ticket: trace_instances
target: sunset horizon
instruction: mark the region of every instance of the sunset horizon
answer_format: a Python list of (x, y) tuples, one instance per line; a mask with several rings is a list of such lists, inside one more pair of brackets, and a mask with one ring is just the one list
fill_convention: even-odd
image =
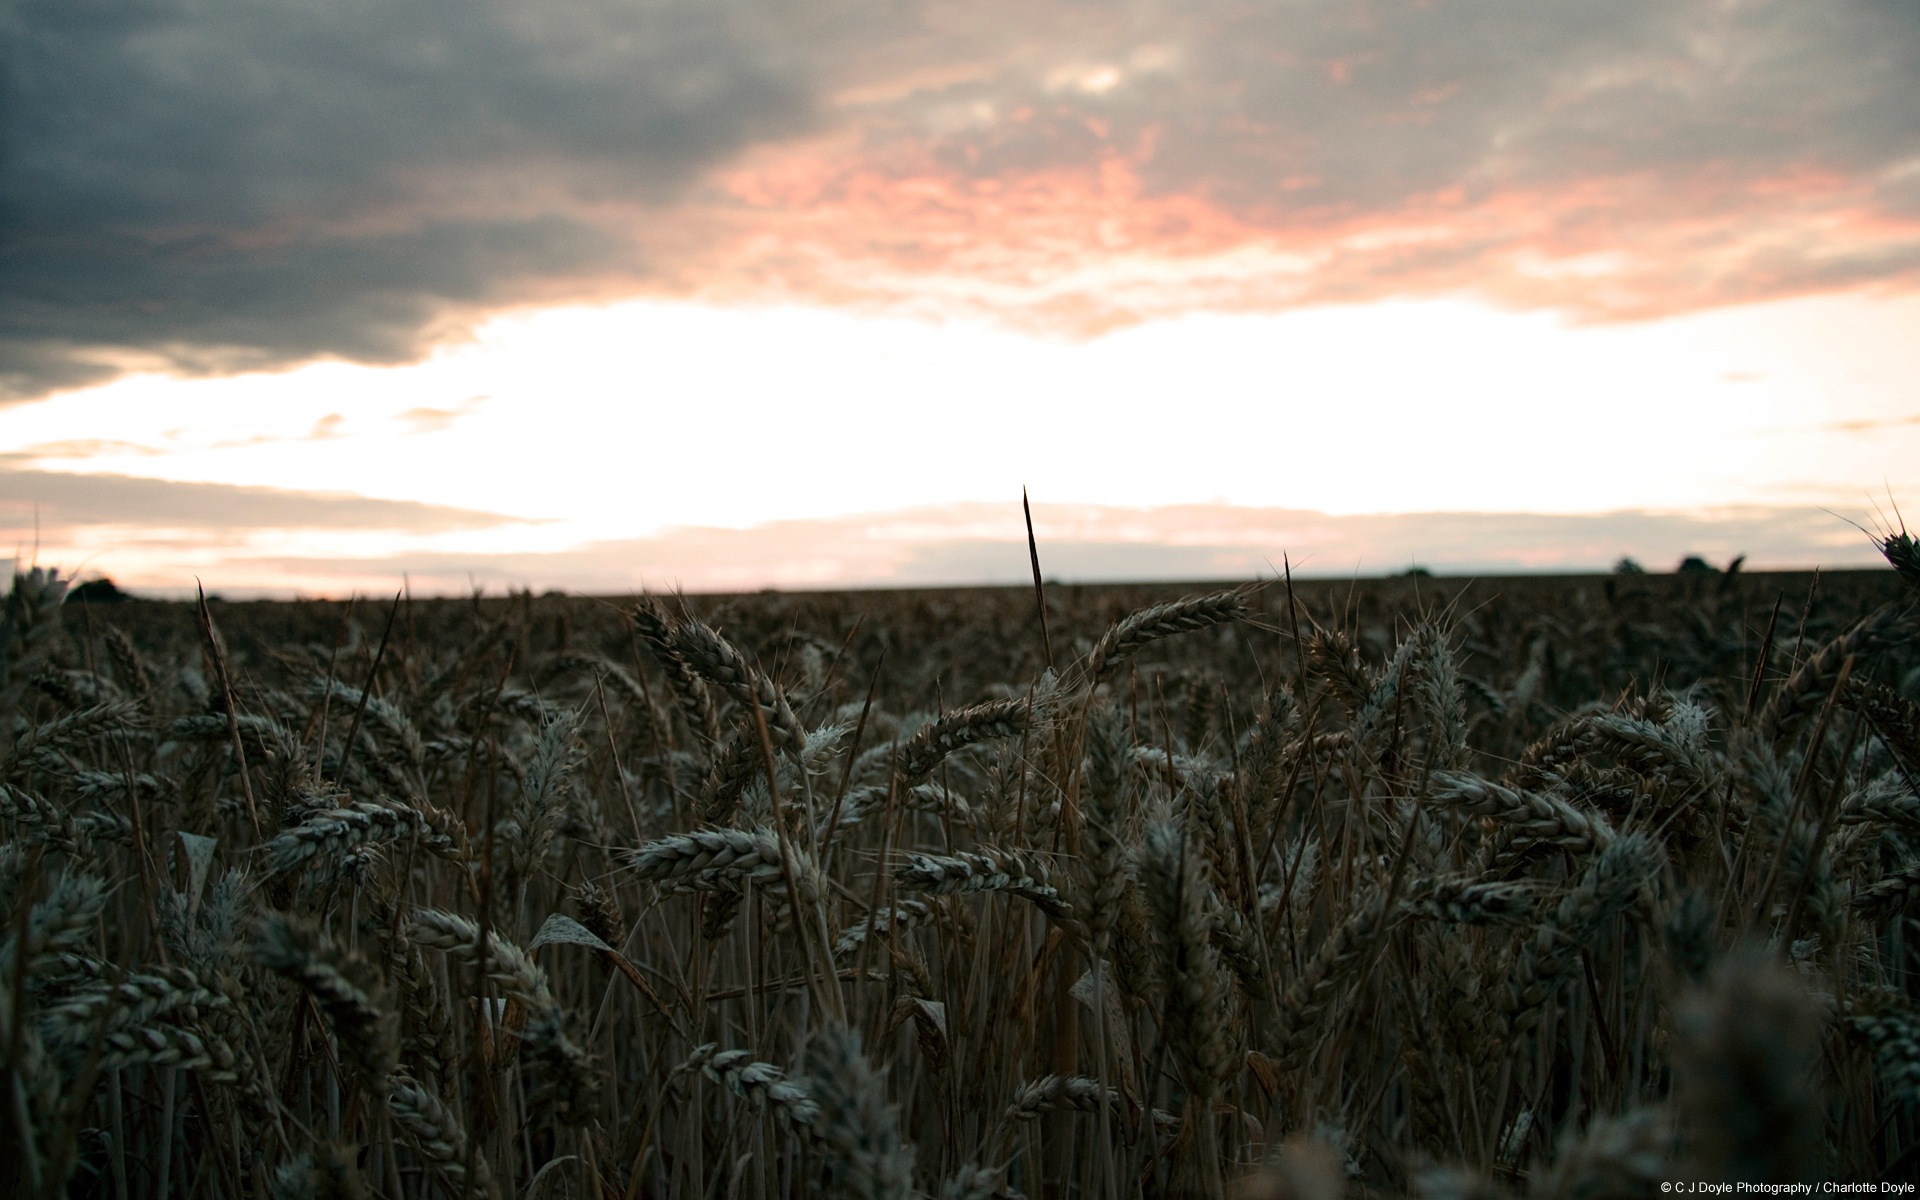
[(473, 578), (576, 591), (646, 579), (754, 587), (1000, 579), (1023, 564), (1019, 523), (973, 516), (1030, 488), (1064, 571), (1155, 577), (1188, 563), (1221, 577), (1283, 555), (1333, 574), (1405, 569), (1603, 570), (1621, 556), (1660, 566), (1694, 551), (1794, 567), (1870, 562), (1870, 540), (1920, 484), (1920, 133), (1914, 129), (1913, 25), (1892, 9), (1845, 4), (1823, 23), (1786, 4), (1648, 6), (1597, 17), (1478, 0), (1389, 10), (1091, 9), (846, 10), (575, 3), (542, 13), (502, 0), (469, 12), (354, 13), (325, 4), (267, 14), (222, 1), (83, 19), (30, 3), (9, 10), (7, 152), (0, 160), (0, 528), (26, 556), (176, 594), (195, 576), (238, 594), (340, 594), (406, 578)]
[[(1828, 510), (1749, 507), (1693, 512), (1617, 511), (1589, 514), (1439, 512), (1337, 516), (1307, 511), (1190, 504), (1148, 509), (1035, 503), (1033, 517), (1043, 580), (1050, 584), (1213, 583), (1258, 580), (1358, 580), (1419, 573), (1451, 578), (1674, 573), (1689, 566), (1760, 573), (1885, 569), (1879, 542), (1894, 525), (1856, 526)], [(342, 598), (401, 590), (418, 597), (525, 592), (597, 596), (1031, 586), (1031, 566), (1019, 499), (726, 527), (670, 527), (648, 536), (546, 551), (403, 551), (387, 556), (236, 557), (180, 573), (172, 557), (132, 571), (107, 570), (107, 554), (67, 558), (28, 546), (14, 552), (14, 569), (50, 568), (76, 583), (102, 579), (126, 596), (186, 600), (202, 590), (232, 599)], [(287, 503), (264, 490), (194, 484), (224, 503)], [(365, 514), (373, 502), (350, 496), (304, 498)], [(415, 505), (420, 515), (457, 519), (464, 514)], [(151, 481), (123, 479), (110, 482), (151, 487)]]

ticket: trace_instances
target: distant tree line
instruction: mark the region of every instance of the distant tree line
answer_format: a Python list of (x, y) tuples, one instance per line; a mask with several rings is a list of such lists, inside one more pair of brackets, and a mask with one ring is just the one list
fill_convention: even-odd
[[(1738, 573), (1743, 566), (1746, 556), (1742, 554), (1732, 559), (1724, 570), (1715, 567), (1702, 556), (1690, 554), (1684, 557), (1677, 566), (1676, 573), (1686, 575), (1695, 574), (1732, 575)], [(1615, 575), (1642, 575), (1648, 572), (1636, 559), (1623, 555), (1612, 568)]]

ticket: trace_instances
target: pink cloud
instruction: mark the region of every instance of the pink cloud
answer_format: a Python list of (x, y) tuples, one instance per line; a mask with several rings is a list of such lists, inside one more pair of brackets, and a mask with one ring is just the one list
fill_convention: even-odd
[(897, 146), (883, 159), (831, 145), (769, 148), (716, 178), (728, 202), (704, 258), (687, 263), (681, 277), (689, 290), (715, 298), (763, 297), (986, 318), (1038, 329), (1089, 335), (1138, 321), (1199, 310), (1254, 311), (1409, 296), (1472, 293), (1518, 308), (1553, 308), (1585, 320), (1644, 319), (1730, 303), (1814, 293), (1859, 282), (1861, 264), (1874, 263), (1880, 285), (1920, 278), (1920, 219), (1883, 209), (1863, 181), (1805, 165), (1756, 178), (1710, 165), (1685, 178), (1649, 171), (1475, 189), (1451, 186), (1364, 211), (1338, 205), (1229, 204), (1211, 197), (1204, 179), (1181, 191), (1151, 191), (1141, 181), (1155, 141), (1151, 128), (1129, 150), (1109, 149), (1095, 165), (1057, 165), (984, 178)]

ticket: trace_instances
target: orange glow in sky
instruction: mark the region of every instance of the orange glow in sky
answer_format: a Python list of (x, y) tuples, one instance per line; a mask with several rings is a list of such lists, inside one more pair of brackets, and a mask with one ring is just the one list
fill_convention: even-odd
[(1615, 557), (1747, 552), (1756, 567), (1870, 562), (1869, 526), (1920, 485), (1920, 159), (1909, 63), (1920, 25), (1884, 4), (1695, 0), (1631, 11), (1461, 0), (1375, 10), (1324, 0), (1289, 6), (901, 4), (851, 20), (813, 5), (583, 0), (363, 9), (328, 0), (264, 13), (231, 0), (70, 24), (31, 7), (2, 64), (14, 81), (0, 173), (0, 510), (20, 555), (174, 592), (195, 576), (236, 593), (513, 584), (568, 588), (817, 586), (1019, 578), (1023, 532), (1012, 502), (1029, 487), (1056, 572), (1080, 578), (1255, 574), (1284, 553), (1323, 571), (1604, 569)]

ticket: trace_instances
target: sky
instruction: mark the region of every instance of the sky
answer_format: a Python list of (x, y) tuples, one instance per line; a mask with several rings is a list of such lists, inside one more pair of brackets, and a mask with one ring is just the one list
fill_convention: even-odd
[(1671, 0), (1582, 5), (1492, 0), (1103, 3), (877, 0), (0, 0), (0, 521), (17, 557), (157, 593), (302, 594), (516, 587), (594, 591), (1019, 582), (1029, 571), (1018, 499), (1029, 489), (1044, 571), (1057, 579), (1247, 578), (1288, 562), (1304, 574), (1603, 570), (1624, 555), (1665, 570), (1689, 552), (1757, 567), (1859, 566), (1920, 484), (1920, 7), (1894, 0)]

